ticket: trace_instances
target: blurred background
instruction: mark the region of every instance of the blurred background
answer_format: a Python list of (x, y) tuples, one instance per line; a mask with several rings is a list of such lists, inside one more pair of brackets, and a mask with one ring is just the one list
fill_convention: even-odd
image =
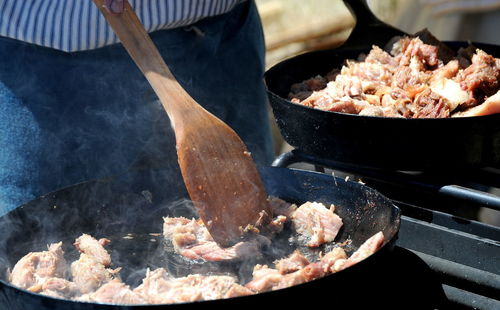
[[(338, 47), (347, 39), (355, 22), (342, 0), (256, 0), (257, 5), (263, 22), (267, 50), (266, 63), (267, 68), (289, 57), (308, 51)], [(369, 7), (379, 19), (408, 33), (413, 33), (426, 28), (440, 40), (457, 41), (469, 41), (494, 44), (500, 45), (500, 0), (368, 0)], [(272, 116), (270, 119), (273, 129), (276, 156), (292, 148), (283, 141)], [(482, 221), (492, 224), (500, 225), (500, 212), (489, 209), (481, 210), (480, 217)], [(492, 189), (496, 195), (500, 195), (499, 189)]]

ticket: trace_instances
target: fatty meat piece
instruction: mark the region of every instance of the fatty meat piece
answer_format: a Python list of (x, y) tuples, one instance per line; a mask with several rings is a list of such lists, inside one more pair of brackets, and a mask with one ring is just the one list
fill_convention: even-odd
[(333, 242), (343, 224), (341, 218), (334, 213), (334, 208), (333, 204), (328, 210), (324, 204), (316, 202), (307, 202), (298, 207), (292, 216), (292, 221), (295, 231), (300, 235), (306, 239), (306, 245), (310, 247), (317, 247), (325, 243)]
[(48, 279), (56, 277), (64, 277), (67, 271), (68, 267), (66, 260), (64, 258), (64, 253), (62, 249), (62, 242), (54, 243), (49, 246), (47, 251), (37, 252), (31, 252), (26, 255), (17, 262), (9, 276), (9, 282), (18, 287), (29, 290), (40, 290), (40, 288), (36, 288), (36, 286), (41, 286)]

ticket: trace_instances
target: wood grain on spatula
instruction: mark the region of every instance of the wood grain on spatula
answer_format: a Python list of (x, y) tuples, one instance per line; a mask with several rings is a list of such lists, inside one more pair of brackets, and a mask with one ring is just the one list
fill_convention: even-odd
[(156, 93), (170, 118), (175, 134), (178, 159), (185, 184), (191, 199), (214, 240), (222, 246), (230, 246), (240, 240), (247, 225), (269, 222), (271, 214), (266, 192), (255, 164), (245, 145), (234, 131), (222, 121), (204, 109), (185, 91), (172, 74), (141, 23), (127, 1), (125, 1), (124, 12), (119, 14), (111, 14), (104, 8), (104, 0), (93, 0), (115, 32), (125, 48), (145, 76)]

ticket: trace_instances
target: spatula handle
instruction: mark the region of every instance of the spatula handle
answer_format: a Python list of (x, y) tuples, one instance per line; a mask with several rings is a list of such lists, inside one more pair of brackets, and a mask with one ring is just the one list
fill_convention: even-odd
[[(117, 14), (113, 14), (107, 11), (105, 7), (104, 0), (93, 0), (108, 22), (111, 26), (125, 48), (136, 64), (148, 80), (171, 118), (178, 112), (184, 108), (189, 109), (189, 105), (195, 102), (180, 85), (171, 72), (142, 24), (127, 0), (124, 1), (124, 9), (122, 13)], [(175, 102), (175, 106), (171, 103)]]

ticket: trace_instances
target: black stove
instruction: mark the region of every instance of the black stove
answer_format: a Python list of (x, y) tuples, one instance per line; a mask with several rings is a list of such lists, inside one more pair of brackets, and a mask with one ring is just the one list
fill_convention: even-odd
[(393, 283), (389, 288), (392, 296), (397, 296), (403, 308), (442, 309), (500, 309), (500, 227), (489, 225), (476, 219), (479, 208), (488, 208), (500, 211), (500, 197), (488, 192), (488, 188), (500, 188), (500, 170), (493, 168), (460, 169), (428, 172), (402, 171), (387, 171), (344, 164), (310, 155), (298, 150), (293, 150), (277, 157), (272, 166), (281, 167), (296, 167), (330, 174), (361, 182), (377, 190), (393, 201), (402, 210), (401, 227), (396, 245), (387, 262), (391, 273), (381, 275), (380, 283)]

